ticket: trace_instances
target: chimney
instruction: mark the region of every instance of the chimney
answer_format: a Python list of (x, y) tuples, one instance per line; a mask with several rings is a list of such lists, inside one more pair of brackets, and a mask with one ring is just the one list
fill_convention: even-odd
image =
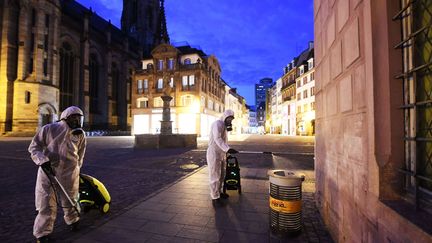
[(314, 42), (313, 41), (309, 41), (309, 50), (313, 49), (314, 47)]

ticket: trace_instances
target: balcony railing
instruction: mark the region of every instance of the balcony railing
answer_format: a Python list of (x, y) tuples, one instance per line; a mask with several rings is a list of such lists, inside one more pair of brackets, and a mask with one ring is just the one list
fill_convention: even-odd
[(180, 70), (187, 70), (200, 69), (202, 67), (202, 63), (196, 63), (192, 64), (180, 64), (179, 67)]
[(182, 91), (196, 91), (196, 86), (195, 85), (191, 86), (189, 85), (186, 85), (182, 86)]
[(151, 74), (155, 71), (154, 70), (153, 68), (149, 68), (145, 69), (140, 69), (136, 70), (136, 74)]
[(137, 89), (137, 94), (148, 94), (148, 88), (144, 88), (142, 89)]

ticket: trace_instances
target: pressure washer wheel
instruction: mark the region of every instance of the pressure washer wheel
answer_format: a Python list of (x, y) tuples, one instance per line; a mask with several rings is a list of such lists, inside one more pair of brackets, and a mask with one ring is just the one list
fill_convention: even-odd
[(109, 211), (110, 205), (109, 203), (105, 203), (100, 209), (101, 212), (103, 213), (107, 213)]

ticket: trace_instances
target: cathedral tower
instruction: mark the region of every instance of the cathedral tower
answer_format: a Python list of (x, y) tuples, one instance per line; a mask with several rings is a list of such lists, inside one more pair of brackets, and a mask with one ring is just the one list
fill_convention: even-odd
[(150, 52), (155, 46), (155, 37), (158, 36), (158, 31), (160, 28), (160, 21), (161, 5), (159, 0), (123, 0), (123, 10), (121, 20), (121, 27), (122, 31), (126, 33), (130, 36), (136, 39), (143, 48), (143, 54), (146, 55), (150, 54)]

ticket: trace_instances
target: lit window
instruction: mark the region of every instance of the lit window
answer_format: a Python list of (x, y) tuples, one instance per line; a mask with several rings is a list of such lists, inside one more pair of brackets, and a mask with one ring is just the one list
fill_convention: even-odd
[(137, 80), (137, 91), (138, 93), (142, 93), (143, 91), (143, 80)]
[(171, 57), (168, 61), (168, 69), (170, 70), (174, 69), (174, 59), (172, 58)]
[(314, 63), (313, 58), (309, 60), (308, 63), (308, 70), (310, 70), (314, 67)]
[(189, 95), (186, 95), (181, 97), (182, 101), (182, 105), (185, 106), (191, 106), (193, 101), (193, 97)]
[(137, 108), (148, 108), (148, 98), (138, 98), (137, 101)]
[(189, 78), (189, 85), (192, 86), (195, 84), (194, 79), (195, 81), (194, 76), (195, 75), (190, 75)]
[(163, 79), (161, 78), (159, 78), (157, 84), (157, 89), (162, 89), (163, 87)]
[(188, 84), (188, 76), (182, 76), (182, 86), (187, 86)]
[(174, 79), (172, 76), (170, 79), (170, 84), (169, 84), (172, 89), (174, 86)]
[(201, 96), (201, 106), (204, 107), (205, 107), (205, 97), (203, 96)]

